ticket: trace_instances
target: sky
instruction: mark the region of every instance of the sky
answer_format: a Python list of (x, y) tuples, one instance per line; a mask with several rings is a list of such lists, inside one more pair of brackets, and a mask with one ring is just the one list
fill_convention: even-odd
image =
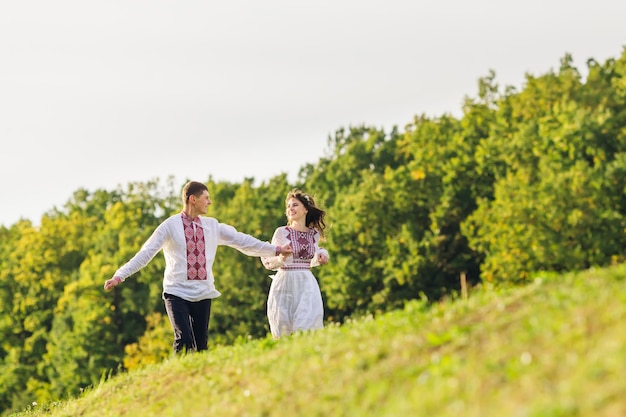
[(55, 207), (61, 209), (77, 190), (125, 189), (127, 184), (174, 177), (181, 187), (186, 179), (240, 182), (252, 176), (257, 184), (284, 173), (294, 182), (301, 166), (316, 162), (328, 152), (328, 139), (337, 129), (365, 125), (390, 131), (396, 125), (402, 132), (417, 114), (435, 117), (447, 114), (461, 117), (464, 97), (477, 97), (477, 80), (494, 70), (497, 84), (522, 88), (526, 74), (541, 75), (556, 69), (567, 52), (584, 76), (588, 58), (598, 61), (620, 57), (626, 44), (626, 0), (473, 0), (321, 0), (311, 1), (289, 0), (168, 1), (160, 0), (0, 0), (0, 224), (8, 227), (23, 218), (38, 224), (43, 214)]

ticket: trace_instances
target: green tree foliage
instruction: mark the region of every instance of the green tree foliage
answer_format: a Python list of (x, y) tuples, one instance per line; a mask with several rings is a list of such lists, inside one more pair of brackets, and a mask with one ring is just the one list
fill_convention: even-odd
[(499, 101), (493, 133), (484, 143), (483, 156), (488, 154), (506, 169), (495, 170), (495, 194), (480, 196), (478, 207), (463, 228), (475, 248), (486, 255), (482, 268), (483, 278), (500, 281), (524, 281), (536, 270), (572, 270), (607, 264), (624, 258), (626, 222), (624, 207), (624, 167), (626, 99), (624, 90), (626, 50), (619, 61), (609, 60), (604, 67), (590, 60), (588, 81), (583, 84), (579, 73), (571, 64), (571, 57), (565, 56), (559, 70), (539, 77), (527, 76), (526, 88), (518, 94), (508, 94)]
[(339, 130), (333, 143), (338, 147), (312, 171), (307, 187), (319, 191), (332, 205), (328, 208), (332, 221), (329, 237), (329, 248), (335, 259), (319, 273), (327, 300), (329, 318), (342, 320), (345, 316), (372, 311), (383, 311), (400, 307), (406, 300), (425, 296), (435, 300), (458, 285), (460, 272), (468, 272), (477, 281), (479, 256), (469, 249), (466, 239), (460, 234), (460, 223), (474, 210), (476, 195), (491, 189), (490, 177), (481, 183), (473, 157), (474, 149), (488, 131), (489, 108), (482, 112), (475, 111), (461, 123), (448, 115), (434, 120), (417, 116), (404, 135), (399, 135), (395, 129), (389, 134), (366, 128), (351, 129), (349, 135)]
[[(309, 192), (315, 191), (317, 203), (328, 212), (328, 240), (326, 244), (332, 258), (332, 262), (315, 272), (322, 284), (322, 290), (327, 303), (327, 317), (332, 320), (340, 320), (349, 315), (374, 309), (390, 299), (386, 294), (393, 280), (381, 274), (384, 267), (381, 262), (386, 256), (386, 238), (398, 225), (389, 220), (390, 211), (386, 200), (388, 185), (384, 177), (386, 171), (397, 166), (395, 147), (398, 135), (395, 128), (390, 135), (376, 129), (364, 127), (351, 128), (347, 133), (343, 128), (337, 131), (334, 138), (329, 139), (330, 150), (327, 157), (321, 159), (315, 168), (309, 167), (310, 174), (303, 187)], [(377, 297), (376, 305), (370, 305), (373, 296)]]
[(45, 359), (51, 364), (48, 373), (55, 394), (75, 393), (79, 389), (95, 383), (110, 370), (115, 370), (123, 361), (124, 347), (136, 341), (146, 328), (146, 317), (162, 309), (160, 298), (163, 265), (163, 257), (158, 254), (149, 265), (127, 280), (125, 284), (108, 293), (103, 293), (102, 286), (104, 280), (111, 277), (117, 268), (132, 257), (161, 221), (173, 213), (168, 200), (161, 198), (158, 181), (144, 184), (131, 184), (127, 192), (119, 194), (119, 201), (111, 202), (101, 217), (105, 221), (92, 220), (98, 236), (88, 258), (80, 265), (75, 283), (66, 286), (55, 310), (55, 319), (51, 334), (49, 346)]
[(163, 313), (155, 313), (147, 315), (146, 319), (147, 325), (146, 330), (138, 340), (137, 342), (125, 345), (125, 355), (123, 360), (124, 368), (129, 371), (148, 365), (159, 363), (172, 355), (172, 348), (173, 332), (167, 315)]
[[(11, 248), (2, 260), (1, 277), (0, 281), (7, 290), (3, 292), (2, 315), (3, 319), (0, 328), (5, 347), (4, 367), (2, 374), (2, 385), (7, 387), (0, 398), (2, 409), (11, 409), (15, 403), (24, 405), (36, 400), (46, 400), (49, 382), (46, 371), (47, 365), (42, 359), (48, 347), (49, 335), (53, 325), (55, 306), (65, 287), (77, 278), (77, 269), (86, 257), (88, 252), (89, 238), (92, 234), (91, 217), (83, 215), (81, 205), (89, 205), (88, 195), (82, 189), (73, 195), (77, 210), (65, 214), (54, 210), (42, 217), (40, 228), (34, 228), (30, 222), (20, 222), (9, 231)], [(99, 207), (99, 194), (92, 199), (95, 207)]]

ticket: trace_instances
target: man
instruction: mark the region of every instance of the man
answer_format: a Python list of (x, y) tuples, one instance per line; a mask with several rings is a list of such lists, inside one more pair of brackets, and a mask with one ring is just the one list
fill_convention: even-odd
[(211, 202), (207, 186), (201, 182), (190, 181), (182, 189), (183, 211), (170, 217), (160, 224), (138, 252), (125, 264), (116, 271), (112, 278), (105, 282), (104, 289), (108, 291), (147, 265), (162, 248), (166, 263), (164, 274), (162, 295), (167, 313), (175, 334), (173, 346), (174, 353), (207, 350), (208, 331), (211, 303), (212, 299), (222, 295), (215, 288), (212, 267), (218, 245), (230, 246), (249, 256), (275, 256), (281, 254), (288, 255), (292, 253), (291, 245), (275, 246), (238, 231), (232, 226), (220, 223), (214, 218), (199, 216), (206, 213)]

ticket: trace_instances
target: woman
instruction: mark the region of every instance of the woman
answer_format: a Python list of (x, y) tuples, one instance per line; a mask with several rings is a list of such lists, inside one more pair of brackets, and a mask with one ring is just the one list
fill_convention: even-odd
[(286, 207), (287, 225), (275, 229), (271, 244), (278, 246), (290, 245), (293, 253), (260, 258), (267, 269), (278, 271), (273, 277), (269, 292), (267, 310), (271, 333), (276, 338), (299, 331), (323, 328), (323, 305), (319, 284), (311, 271), (311, 267), (327, 264), (329, 259), (328, 252), (318, 246), (320, 239), (324, 239), (325, 211), (317, 207), (312, 197), (295, 188), (286, 196)]

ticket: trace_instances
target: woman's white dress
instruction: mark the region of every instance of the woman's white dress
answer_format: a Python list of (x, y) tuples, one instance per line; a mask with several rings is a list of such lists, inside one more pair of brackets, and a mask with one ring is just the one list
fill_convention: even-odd
[(323, 305), (320, 288), (315, 276), (311, 273), (311, 268), (319, 265), (318, 255), (322, 253), (328, 257), (328, 252), (324, 249), (319, 247), (319, 232), (313, 228), (303, 233), (288, 226), (284, 226), (276, 229), (272, 240), (272, 244), (283, 246), (290, 243), (294, 253), (283, 261), (281, 256), (265, 257), (260, 258), (267, 269), (277, 271), (272, 277), (267, 304), (267, 314), (272, 335), (277, 338), (301, 330), (323, 329)]

